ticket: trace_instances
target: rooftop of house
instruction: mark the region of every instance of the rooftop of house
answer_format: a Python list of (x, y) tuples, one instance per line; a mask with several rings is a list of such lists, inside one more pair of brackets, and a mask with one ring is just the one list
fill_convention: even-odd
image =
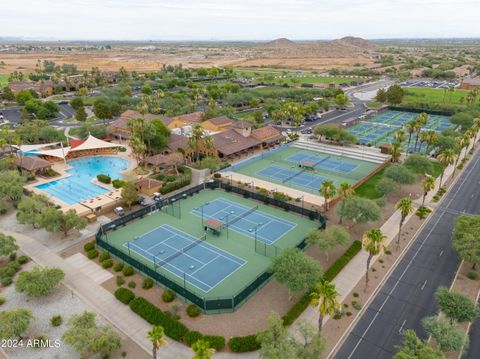
[(225, 155), (230, 155), (250, 148), (260, 144), (261, 142), (251, 136), (247, 137), (243, 136), (233, 129), (231, 129), (224, 132), (216, 134), (212, 136), (214, 144), (214, 146), (217, 150)]
[(50, 168), (52, 165), (52, 163), (48, 161), (38, 157), (34, 156), (23, 156), (21, 157), (16, 159), (16, 164), (23, 169), (27, 170), (28, 171), (36, 171), (41, 169)]

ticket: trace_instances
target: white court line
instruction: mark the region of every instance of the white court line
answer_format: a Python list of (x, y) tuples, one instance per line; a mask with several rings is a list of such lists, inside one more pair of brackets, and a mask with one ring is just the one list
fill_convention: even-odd
[(175, 236), (171, 236), (169, 237), (158, 243), (157, 243), (154, 245), (148, 248), (146, 251), (148, 251), (148, 252), (153, 248), (161, 244), (165, 243), (165, 242)]

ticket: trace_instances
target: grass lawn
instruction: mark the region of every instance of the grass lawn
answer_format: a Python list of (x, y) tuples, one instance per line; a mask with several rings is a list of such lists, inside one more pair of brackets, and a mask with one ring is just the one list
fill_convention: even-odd
[(346, 83), (350, 83), (354, 81), (363, 81), (363, 79), (357, 78), (330, 77), (326, 77), (308, 76), (310, 77), (290, 78), (282, 78), (273, 80), (277, 83), (280, 84), (288, 83), (290, 85), (294, 83), (294, 80), (298, 81), (298, 83), (303, 84), (328, 84), (333, 83), (337, 84)]
[(355, 190), (355, 194), (359, 196), (360, 197), (362, 197), (370, 199), (377, 199), (381, 197), (381, 195), (376, 189), (378, 183), (383, 176), (384, 170), (386, 169), (383, 169), (371, 177), (366, 181), (358, 187)]
[(377, 102), (370, 102), (365, 105), (369, 108), (376, 108), (381, 106), (384, 104)]
[(448, 105), (453, 104), (460, 105), (460, 98), (468, 96), (468, 91), (464, 90), (457, 89), (452, 93), (447, 92), (446, 95), (443, 89), (421, 88), (404, 88), (405, 92), (406, 93), (404, 97), (403, 102), (408, 103), (413, 103), (426, 102), (444, 104)]
[(5, 87), (8, 83), (8, 80), (9, 74), (0, 74), (0, 88), (1, 88)]

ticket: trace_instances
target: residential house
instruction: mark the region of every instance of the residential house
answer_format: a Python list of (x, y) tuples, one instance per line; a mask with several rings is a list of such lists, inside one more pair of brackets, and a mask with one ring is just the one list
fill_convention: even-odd
[(164, 122), (169, 129), (180, 128), (187, 126), (192, 126), (200, 123), (203, 121), (203, 117), (204, 113), (200, 111), (190, 113), (173, 117), (165, 120)]
[(229, 130), (233, 128), (241, 129), (241, 130), (246, 132), (251, 131), (251, 124), (245, 121), (241, 121), (234, 119), (232, 119), (226, 116), (222, 116), (214, 118), (205, 121), (200, 124), (206, 130), (210, 132), (220, 132)]
[(277, 145), (282, 141), (283, 137), (278, 129), (277, 129), (272, 126), (267, 126), (252, 130), (251, 136), (257, 140), (261, 143), (262, 148), (268, 148)]
[(149, 178), (142, 178), (138, 180), (137, 180), (135, 184), (139, 191), (144, 194), (148, 196), (152, 196), (154, 193), (159, 192), (163, 185), (163, 182), (155, 179)]
[(474, 89), (476, 88), (480, 89), (480, 77), (475, 77), (477, 78), (469, 78), (465, 79), (461, 82), (460, 89), (467, 90), (469, 91)]
[(21, 91), (28, 89), (34, 90), (38, 95), (40, 97), (46, 97), (52, 95), (54, 90), (55, 85), (53, 81), (49, 80), (45, 80), (37, 82), (27, 81), (10, 82), (9, 87), (15, 95)]
[(215, 134), (212, 136), (214, 144), (214, 146), (217, 151), (220, 158), (232, 158), (236, 156), (241, 156), (242, 154), (246, 154), (260, 146), (262, 142), (252, 136), (246, 136), (242, 135), (241, 130), (237, 129), (231, 129), (226, 131)]
[(159, 119), (164, 120), (161, 115), (147, 114), (143, 115), (139, 112), (134, 110), (128, 110), (123, 112), (118, 119), (110, 124), (107, 128), (107, 134), (114, 136), (120, 139), (129, 139), (132, 135), (130, 130), (128, 127), (128, 122), (133, 119), (140, 118), (145, 118), (145, 120), (150, 121), (154, 119)]

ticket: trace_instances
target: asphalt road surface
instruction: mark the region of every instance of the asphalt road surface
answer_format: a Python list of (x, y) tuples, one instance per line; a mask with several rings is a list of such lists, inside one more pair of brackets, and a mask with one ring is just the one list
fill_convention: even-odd
[[(17, 106), (8, 108), (0, 109), (0, 112), (3, 113), (4, 119), (8, 121), (7, 123), (11, 126), (15, 124), (19, 124), (24, 121), (21, 116), (21, 108)], [(69, 118), (73, 117), (75, 114), (75, 110), (68, 104), (59, 104), (60, 110), (56, 117), (50, 120), (52, 125), (62, 125), (62, 121)]]
[[(450, 286), (460, 262), (458, 257), (451, 247), (451, 234), (453, 230), (455, 218), (461, 213), (480, 214), (480, 155), (477, 154), (469, 163), (454, 186), (426, 224), (417, 238), (385, 283), (336, 354), (335, 359), (391, 359), (395, 353), (395, 348), (402, 343), (402, 331), (406, 329), (414, 329), (421, 338), (427, 337), (421, 326), (422, 318), (436, 314), (437, 310), (434, 293), (439, 286)], [(475, 335), (468, 358), (480, 358), (480, 329), (478, 321), (472, 331)]]

